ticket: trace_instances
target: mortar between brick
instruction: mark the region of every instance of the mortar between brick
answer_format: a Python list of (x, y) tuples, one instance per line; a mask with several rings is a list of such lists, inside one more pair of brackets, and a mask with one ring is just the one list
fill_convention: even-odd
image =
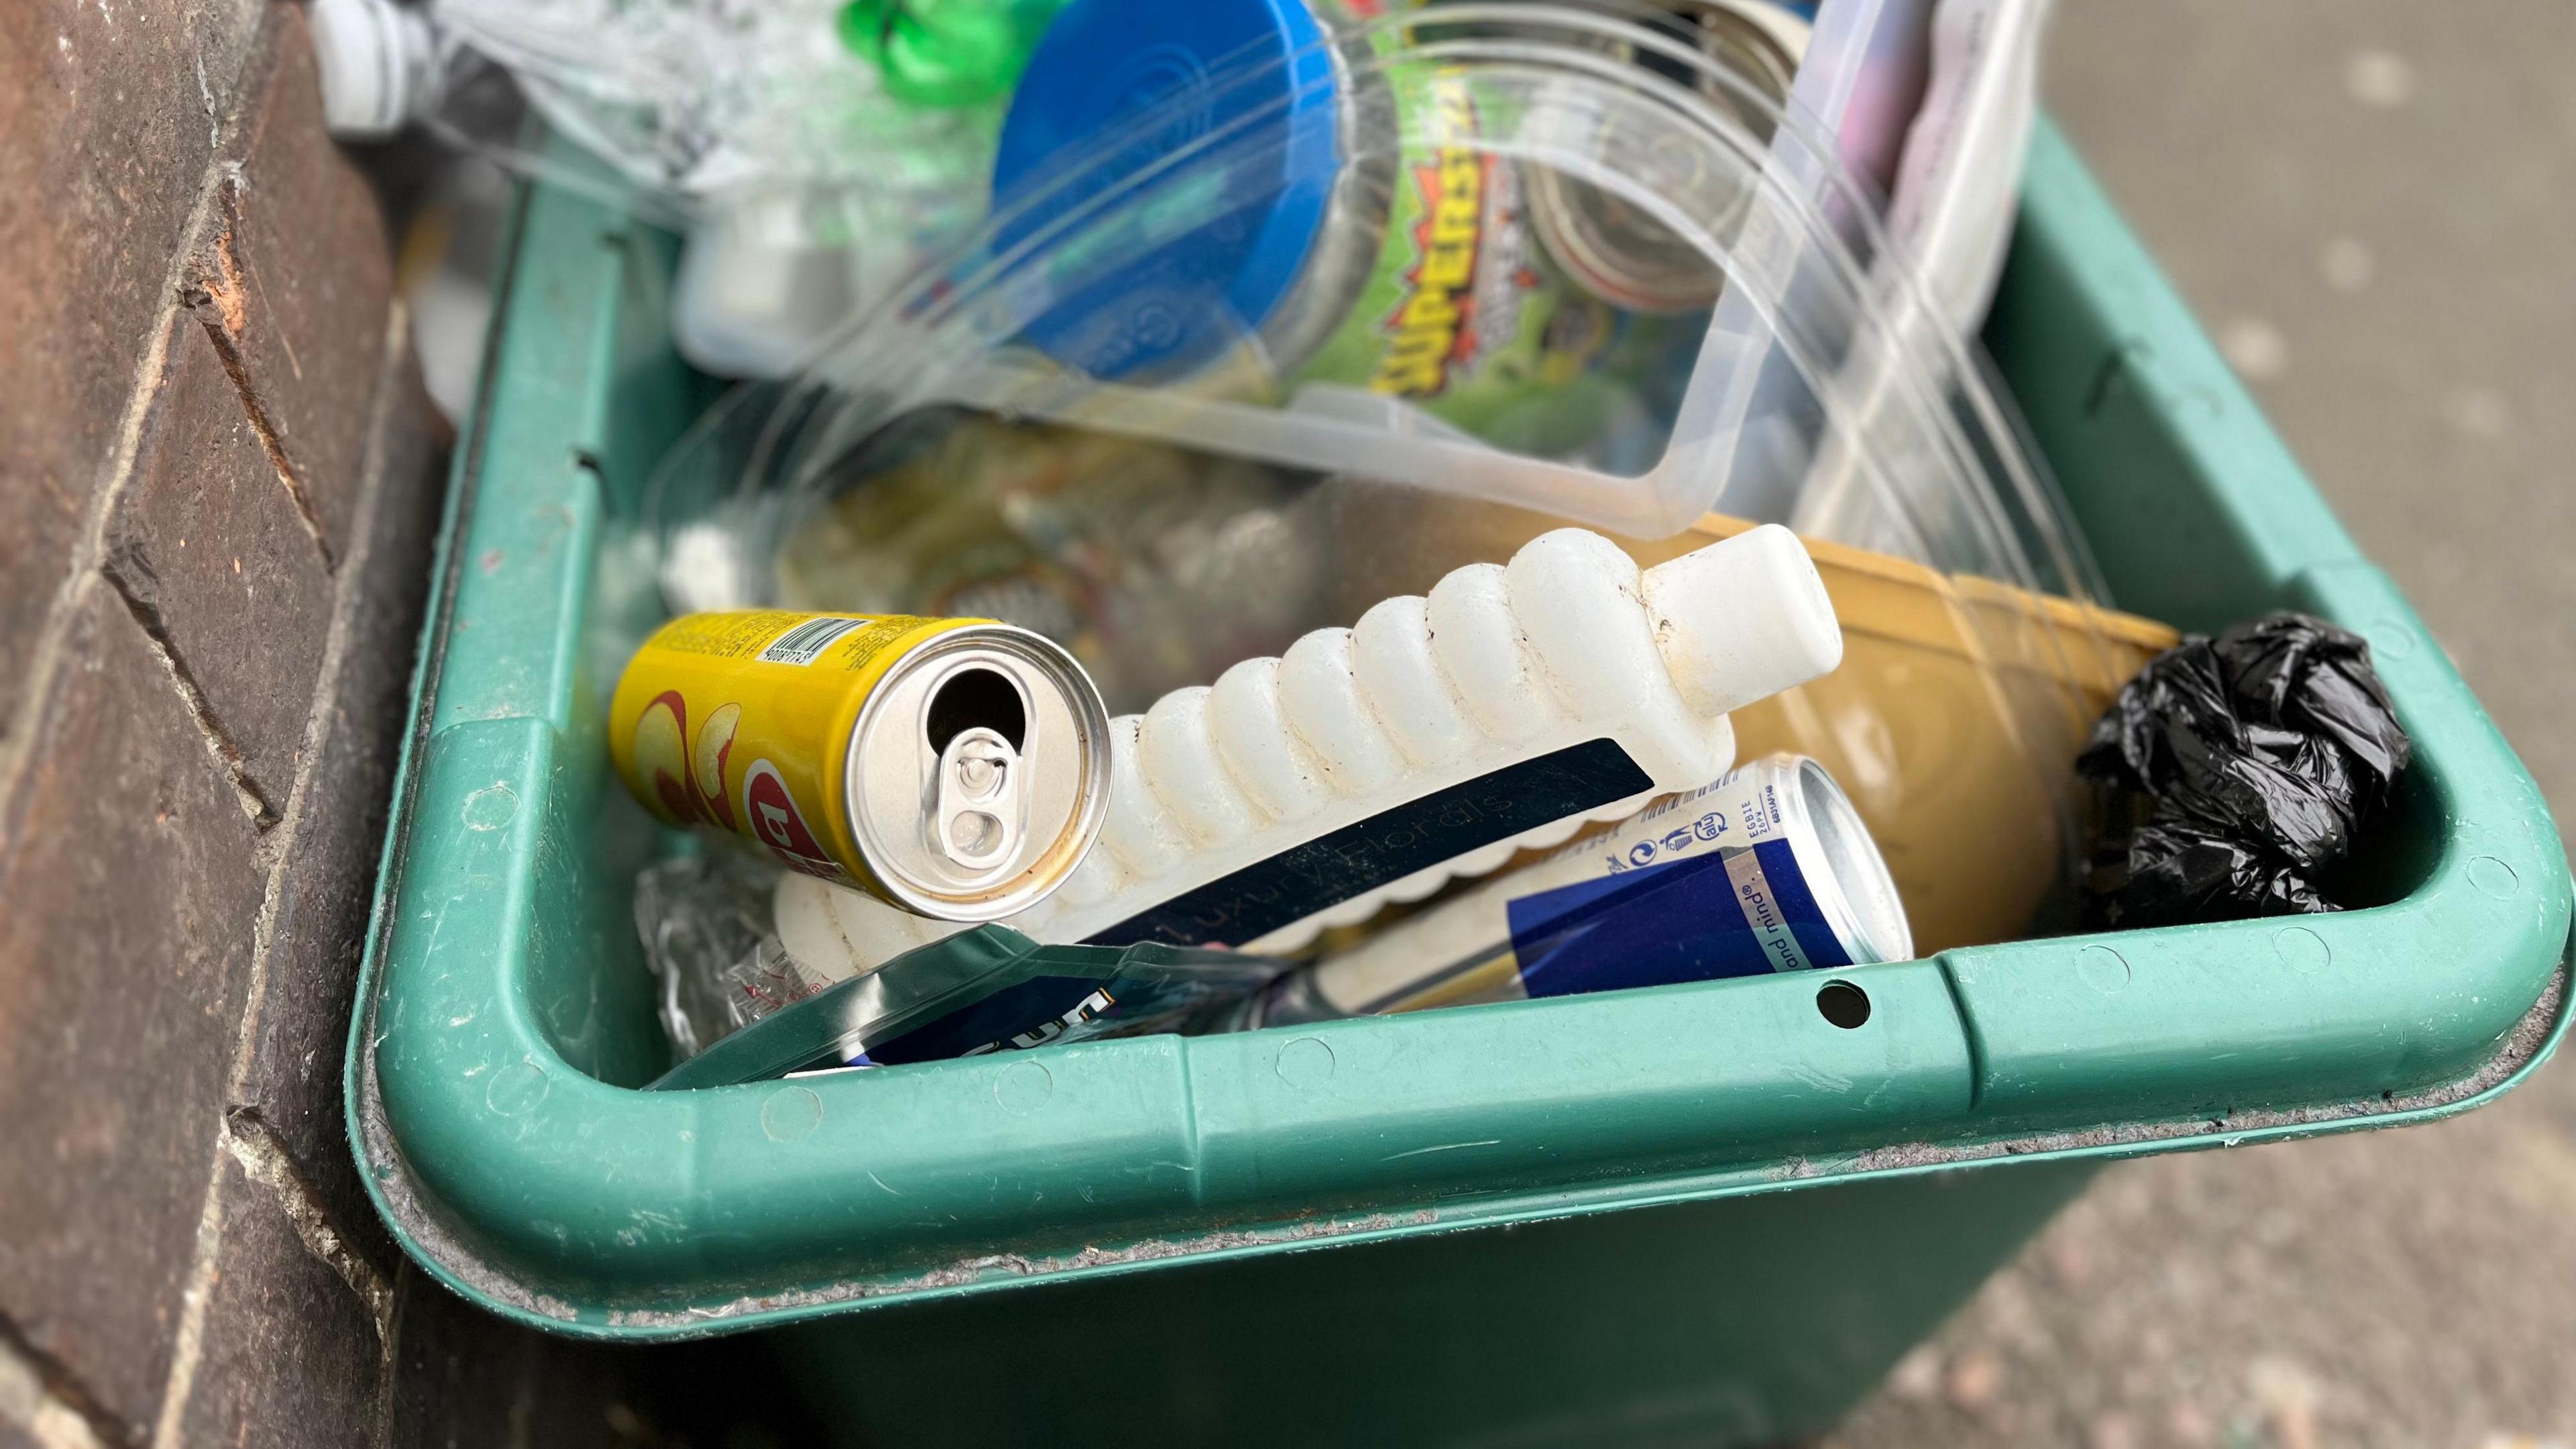
[(250, 775), (244, 753), (229, 736), (187, 664), (172, 643), (159, 609), (137, 596), (122, 573), (110, 567), (99, 571), (108, 586), (117, 594), (164, 669), (214, 761), (238, 797), (245, 812), (259, 829), (266, 831), (278, 821), (278, 813)]
[(366, 1305), (376, 1329), (381, 1352), (390, 1360), (394, 1295), (386, 1275), (359, 1253), (331, 1220), (328, 1210), (278, 1132), (255, 1107), (235, 1106), (227, 1110), (221, 1142), (249, 1179), (270, 1191), (308, 1251), (336, 1273)]
[(199, 251), (182, 297), (204, 326), (261, 445), (304, 528), (318, 550), (326, 574), (336, 573), (338, 562), (302, 476), (286, 450), (275, 421), (253, 383), (242, 349), (242, 335), (247, 326), (249, 280), (239, 258), (235, 237), (241, 222), (240, 198), (245, 183), (237, 161), (220, 162), (216, 211), (220, 219), (216, 232)]
[(115, 1415), (104, 1409), (67, 1368), (30, 1344), (7, 1314), (0, 1314), (0, 1424), (15, 1424), (24, 1428), (43, 1449), (123, 1449), (132, 1442), (131, 1432)]

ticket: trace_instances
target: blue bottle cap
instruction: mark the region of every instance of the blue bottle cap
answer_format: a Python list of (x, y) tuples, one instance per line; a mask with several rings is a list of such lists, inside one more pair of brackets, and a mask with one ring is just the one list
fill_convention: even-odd
[[(996, 251), (1009, 251), (1063, 214), (1220, 130), (1225, 137), (1074, 225), (1072, 251), (1016, 264), (1026, 278), (1048, 277), (1053, 287), (1022, 336), (1060, 362), (1099, 377), (1133, 380), (1179, 375), (1210, 361), (1267, 321), (1291, 291), (1317, 243), (1340, 162), (1337, 129), (1340, 87), (1321, 27), (1303, 0), (1077, 0), (1058, 16), (1031, 57), (1002, 129), (993, 179), (998, 208), (1012, 208), (1016, 191), (1061, 180), (1068, 164), (1093, 163), (1060, 192), (1008, 219), (995, 239)], [(1095, 138), (1159, 107), (1169, 119), (1103, 161)]]

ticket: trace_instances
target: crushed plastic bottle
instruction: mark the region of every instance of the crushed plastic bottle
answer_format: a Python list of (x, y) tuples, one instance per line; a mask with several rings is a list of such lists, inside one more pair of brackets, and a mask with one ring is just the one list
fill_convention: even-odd
[(741, 1027), (829, 988), (841, 979), (804, 965), (785, 951), (771, 927), (770, 897), (780, 868), (719, 841), (706, 853), (676, 857), (647, 866), (636, 878), (634, 916), (648, 966), (657, 980), (657, 1011), (678, 1060), (691, 1058)]
[(769, 1080), (786, 1075), (851, 1068), (869, 1069), (1112, 1038), (1167, 1033), (1190, 1035), (1230, 1029), (1242, 1018), (1244, 1001), (1279, 975), (1283, 963), (1243, 952), (1142, 943), (1125, 946), (1045, 945), (999, 924), (988, 924), (908, 952), (877, 969), (778, 1010), (682, 1062), (646, 1089), (681, 1090)]
[(526, 144), (514, 98), (651, 200), (689, 214), (694, 204), (743, 188), (793, 181), (864, 182), (892, 193), (984, 185), (996, 117), (989, 106), (932, 107), (897, 97), (880, 67), (843, 43), (839, 4), (823, 0), (434, 0), (415, 8), (385, 0), (315, 0), (312, 20), (327, 126), (344, 139), (374, 139), (419, 122), (471, 144), (515, 154)]
[(824, 335), (983, 214), (1003, 99), (1054, 0), (879, 0), (862, 8), (824, 0), (438, 0), (412, 8), (385, 0), (314, 0), (311, 16), (327, 126), (343, 140), (382, 139), (414, 123), (523, 172), (600, 196), (692, 236), (673, 308), (681, 350), (710, 371), (772, 376), (792, 368)]

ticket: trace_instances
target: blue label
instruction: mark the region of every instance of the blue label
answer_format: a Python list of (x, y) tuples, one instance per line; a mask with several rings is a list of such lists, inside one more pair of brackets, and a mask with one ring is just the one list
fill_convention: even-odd
[(1787, 969), (1836, 968), (1853, 964), (1824, 918), (1786, 840), (1772, 840), (1753, 847), (1694, 856), (1514, 899), (1506, 905), (1511, 941), (1525, 992), (1535, 998), (1771, 973)]

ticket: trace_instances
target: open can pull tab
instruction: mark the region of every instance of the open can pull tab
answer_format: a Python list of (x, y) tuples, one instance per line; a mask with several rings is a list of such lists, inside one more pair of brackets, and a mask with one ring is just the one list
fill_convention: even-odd
[(991, 728), (979, 726), (959, 731), (939, 752), (930, 825), (933, 849), (963, 870), (981, 873), (1006, 865), (1017, 853), (1024, 825), (1025, 807), (1020, 754), (1007, 738)]

